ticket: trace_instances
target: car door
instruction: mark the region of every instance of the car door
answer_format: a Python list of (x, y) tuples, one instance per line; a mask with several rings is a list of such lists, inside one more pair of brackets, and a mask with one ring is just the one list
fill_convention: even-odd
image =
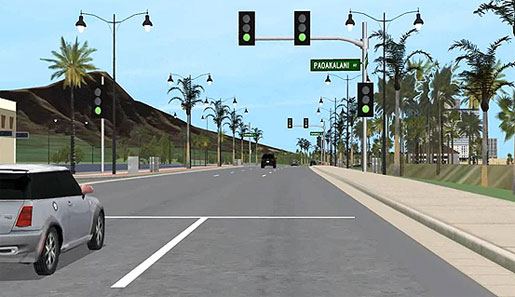
[(66, 224), (70, 231), (71, 242), (75, 242), (90, 234), (91, 228), (91, 215), (89, 201), (83, 197), (81, 190), (79, 186), (69, 171), (64, 171), (57, 174), (60, 186), (61, 194), (66, 203), (67, 213), (67, 217)]

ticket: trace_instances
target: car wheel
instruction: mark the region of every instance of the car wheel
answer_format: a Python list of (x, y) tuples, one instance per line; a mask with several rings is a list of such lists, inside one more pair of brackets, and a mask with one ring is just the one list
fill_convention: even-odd
[(273, 167), (275, 170), (276, 166), (276, 165), (274, 165)]
[(103, 246), (105, 234), (105, 220), (104, 213), (102, 212), (101, 211), (94, 221), (92, 237), (90, 241), (88, 243), (88, 248), (91, 250), (100, 250)]
[(38, 275), (50, 275), (54, 273), (57, 267), (60, 253), (60, 249), (61, 245), (58, 234), (55, 228), (51, 227), (47, 232), (44, 243), (43, 248), (39, 256), (37, 261), (34, 265), (35, 270)]
[(263, 165), (261, 165), (262, 170), (265, 166)]

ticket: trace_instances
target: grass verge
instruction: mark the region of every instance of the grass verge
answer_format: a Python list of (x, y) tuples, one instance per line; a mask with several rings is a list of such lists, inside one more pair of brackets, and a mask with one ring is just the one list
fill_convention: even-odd
[(456, 183), (433, 180), (422, 179), (416, 178), (406, 177), (406, 178), (419, 181), (428, 183), (447, 187), (455, 189), (473, 193), (496, 198), (510, 201), (515, 202), (515, 195), (513, 195), (512, 190), (509, 190), (497, 188), (492, 188), (488, 187), (486, 188), (479, 186), (463, 184), (458, 184)]

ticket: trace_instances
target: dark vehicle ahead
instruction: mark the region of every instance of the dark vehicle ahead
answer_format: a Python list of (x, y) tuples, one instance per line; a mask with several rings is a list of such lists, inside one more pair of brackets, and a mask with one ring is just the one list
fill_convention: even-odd
[(276, 160), (273, 154), (263, 154), (261, 161), (261, 168), (263, 168), (266, 166), (273, 166), (273, 168), (276, 168)]

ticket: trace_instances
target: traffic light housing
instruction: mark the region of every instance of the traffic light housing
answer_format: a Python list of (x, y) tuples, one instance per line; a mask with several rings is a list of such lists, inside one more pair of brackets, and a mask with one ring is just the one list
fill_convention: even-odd
[(239, 11), (239, 22), (238, 26), (239, 30), (239, 36), (238, 38), (239, 42), (239, 46), (255, 46), (255, 11)]
[(358, 117), (373, 117), (374, 113), (374, 98), (373, 83), (366, 82), (368, 83), (358, 83)]
[(310, 46), (310, 11), (294, 11), (294, 46)]
[(104, 106), (102, 98), (102, 88), (101, 86), (97, 86), (94, 90), (94, 98), (92, 108), (92, 117), (95, 118), (102, 118), (104, 109), (103, 106)]
[(304, 118), (303, 121), (303, 128), (308, 129), (309, 127), (309, 118)]
[(293, 118), (288, 118), (287, 121), (287, 127), (288, 129), (292, 129), (293, 127)]

